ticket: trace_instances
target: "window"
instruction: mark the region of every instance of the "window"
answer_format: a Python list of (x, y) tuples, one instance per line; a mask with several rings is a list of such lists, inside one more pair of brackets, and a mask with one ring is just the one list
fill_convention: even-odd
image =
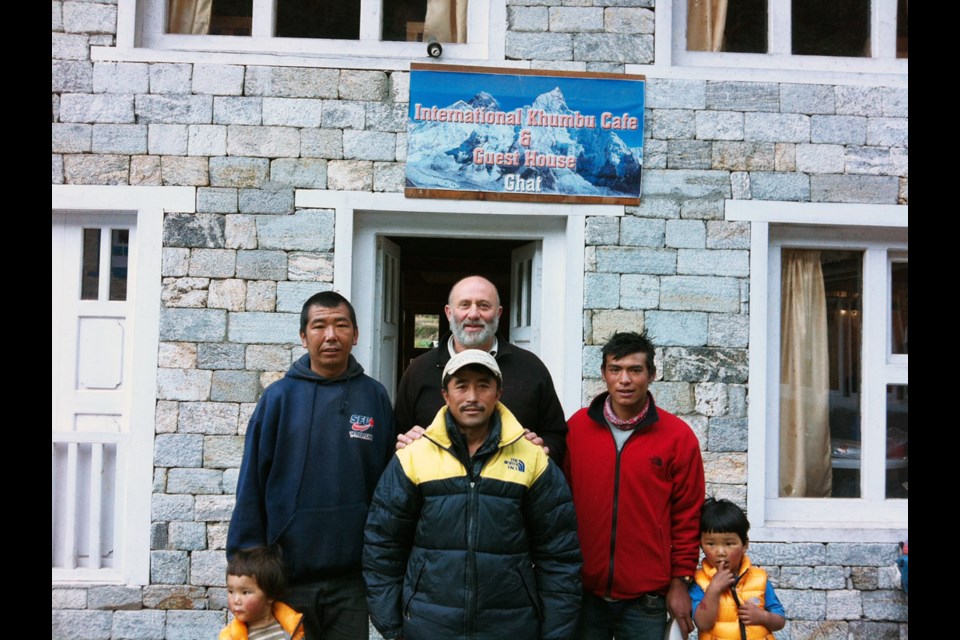
[[(745, 67), (768, 68), (790, 67), (845, 71), (895, 71), (906, 73), (907, 43), (907, 0), (674, 0), (674, 56), (681, 65), (720, 66), (735, 64)], [(898, 66), (895, 59), (904, 59)]]
[(906, 527), (909, 453), (907, 332), (908, 269), (906, 207), (859, 205), (730, 201), (727, 206), (727, 220), (751, 220), (751, 291), (750, 394), (748, 458), (748, 506), (754, 527), (835, 529)]
[(146, 0), (142, 5), (145, 9), (141, 43), (144, 47), (156, 49), (282, 53), (290, 55), (426, 57), (425, 41), (432, 38), (444, 44), (443, 54), (445, 58), (487, 59), (486, 46), (491, 0), (350, 0), (340, 3), (318, 2), (310, 0)]
[(164, 203), (177, 211), (193, 211), (194, 188), (71, 186), (54, 185), (52, 203), (52, 581), (147, 584), (149, 577), (149, 548), (160, 287), (160, 243)]

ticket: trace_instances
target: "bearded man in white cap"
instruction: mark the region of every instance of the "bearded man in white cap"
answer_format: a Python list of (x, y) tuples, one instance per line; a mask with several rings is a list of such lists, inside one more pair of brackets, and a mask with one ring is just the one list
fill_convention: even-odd
[(541, 448), (524, 437), (524, 428), (500, 401), (503, 390), (502, 374), (496, 360), (486, 350), (468, 349), (454, 354), (444, 367), (440, 382), (445, 403), (421, 437), (397, 452), (379, 481), (366, 522), (363, 565), (372, 622), (386, 640), (459, 639), (561, 640), (570, 637), (576, 624), (580, 601), (580, 553), (571, 494), (562, 473)]

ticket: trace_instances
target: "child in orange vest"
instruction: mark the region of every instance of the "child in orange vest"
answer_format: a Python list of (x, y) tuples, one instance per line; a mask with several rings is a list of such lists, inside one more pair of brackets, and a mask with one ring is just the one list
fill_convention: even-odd
[(286, 583), (283, 566), (279, 550), (275, 548), (257, 547), (239, 550), (228, 559), (227, 572), (228, 607), (235, 618), (220, 632), (219, 640), (303, 640), (302, 614), (276, 599), (282, 593)]
[(700, 640), (774, 640), (773, 632), (785, 627), (785, 612), (764, 570), (752, 565), (747, 555), (749, 523), (743, 511), (729, 500), (709, 498), (703, 504), (700, 521), (701, 547), (705, 557), (689, 588), (694, 617)]

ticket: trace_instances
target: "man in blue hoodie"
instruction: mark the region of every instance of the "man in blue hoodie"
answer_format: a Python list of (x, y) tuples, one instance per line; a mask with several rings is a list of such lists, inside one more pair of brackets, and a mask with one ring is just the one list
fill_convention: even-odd
[(304, 616), (306, 638), (349, 640), (368, 637), (368, 615), (361, 566), (364, 526), (370, 501), (379, 478), (394, 451), (396, 435), (391, 404), (384, 386), (365, 374), (350, 352), (359, 339), (355, 311), (346, 298), (329, 290), (312, 296), (303, 305), (300, 321), (300, 338), (307, 353), (294, 363), (284, 377), (265, 389), (249, 422), (237, 486), (236, 502), (227, 537), (228, 558), (239, 549), (277, 544), (281, 548), (289, 585), (283, 600)]

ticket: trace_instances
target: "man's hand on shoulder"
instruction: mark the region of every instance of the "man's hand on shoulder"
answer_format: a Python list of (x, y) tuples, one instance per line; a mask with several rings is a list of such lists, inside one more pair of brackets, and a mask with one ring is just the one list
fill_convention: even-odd
[(396, 449), (399, 450), (410, 444), (416, 440), (421, 438), (425, 430), (424, 428), (418, 425), (414, 425), (410, 430), (403, 434), (398, 434), (397, 437)]
[(545, 453), (545, 454), (549, 455), (549, 447), (545, 444), (543, 439), (534, 432), (529, 429), (524, 428), (525, 437), (534, 444), (542, 447)]

